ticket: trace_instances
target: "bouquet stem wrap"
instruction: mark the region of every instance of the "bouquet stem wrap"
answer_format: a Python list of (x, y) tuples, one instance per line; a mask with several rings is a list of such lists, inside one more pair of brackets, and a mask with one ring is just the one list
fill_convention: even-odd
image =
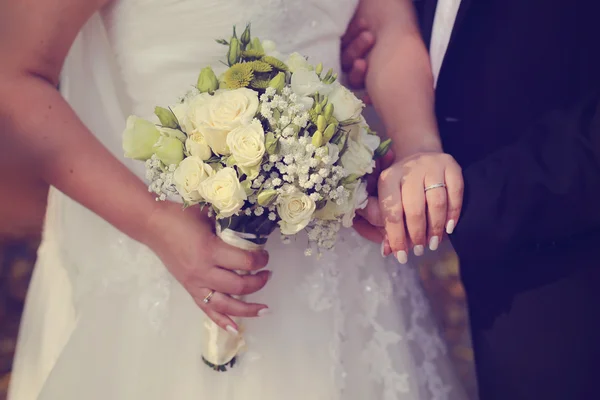
[[(218, 371), (226, 371), (228, 367), (235, 365), (237, 354), (245, 348), (245, 340), (241, 333), (237, 335), (224, 330), (206, 316), (204, 316), (202, 347), (203, 361), (210, 367)], [(232, 246), (249, 251), (255, 251), (262, 250), (265, 246), (267, 237), (261, 235), (236, 231), (229, 228), (222, 228), (220, 223), (217, 220), (216, 227), (216, 233), (223, 241)], [(240, 327), (242, 327), (238, 318), (233, 319)], [(239, 275), (248, 274), (244, 271), (236, 271)], [(234, 297), (240, 299), (239, 295)]]

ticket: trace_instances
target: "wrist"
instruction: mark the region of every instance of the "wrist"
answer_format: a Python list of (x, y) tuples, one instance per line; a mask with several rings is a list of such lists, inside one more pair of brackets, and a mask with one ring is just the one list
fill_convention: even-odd
[(394, 141), (392, 147), (396, 160), (401, 160), (413, 156), (417, 154), (430, 153), (443, 153), (444, 151), (440, 141), (433, 141), (417, 143), (398, 143)]

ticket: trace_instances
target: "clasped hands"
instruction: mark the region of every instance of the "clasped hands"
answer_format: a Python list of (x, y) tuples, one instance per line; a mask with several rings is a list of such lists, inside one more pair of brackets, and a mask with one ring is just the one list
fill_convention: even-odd
[[(426, 245), (431, 250), (437, 249), (445, 233), (451, 234), (459, 220), (462, 203), (464, 185), (461, 168), (451, 155), (445, 154), (440, 145), (439, 148), (423, 150), (398, 149), (397, 154), (389, 153), (379, 161), (369, 183), (370, 198), (366, 208), (359, 211), (353, 226), (363, 237), (381, 244), (382, 256), (393, 254), (401, 264), (408, 262), (408, 255), (411, 250), (417, 256), (423, 255)], [(342, 65), (350, 84), (358, 90), (364, 86), (368, 66), (367, 57), (376, 39), (363, 21), (357, 20), (351, 25), (342, 42)], [(367, 95), (364, 102), (370, 102)]]

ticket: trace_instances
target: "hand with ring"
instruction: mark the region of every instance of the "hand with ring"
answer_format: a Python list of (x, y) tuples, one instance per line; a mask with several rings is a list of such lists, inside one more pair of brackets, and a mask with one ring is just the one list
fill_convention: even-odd
[(382, 172), (378, 180), (379, 213), (369, 212), (370, 215), (379, 214), (381, 221), (369, 221), (374, 225), (384, 225), (386, 234), (382, 250), (383, 255), (394, 254), (401, 264), (407, 263), (410, 247), (417, 256), (423, 255), (426, 245), (431, 250), (437, 250), (445, 230), (450, 235), (458, 221), (462, 207), (463, 181), (461, 168), (450, 155), (439, 152), (425, 152), (414, 154), (396, 161), (392, 166)]
[[(247, 295), (258, 291), (265, 286), (271, 275), (271, 271), (261, 270), (268, 264), (268, 253), (264, 251), (247, 251), (228, 245), (215, 235), (213, 231), (214, 222), (195, 206), (182, 211), (181, 205), (162, 201), (148, 222), (148, 235), (144, 241), (161, 259), (169, 271), (188, 292), (199, 307), (220, 327), (232, 333), (237, 332), (238, 327), (231, 317), (257, 317), (269, 311), (267, 305), (250, 303), (231, 297)], [(234, 271), (248, 273), (241, 276)]]

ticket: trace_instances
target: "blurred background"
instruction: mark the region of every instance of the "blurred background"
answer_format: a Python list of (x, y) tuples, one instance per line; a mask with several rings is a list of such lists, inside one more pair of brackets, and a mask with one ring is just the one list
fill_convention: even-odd
[[(10, 377), (10, 371), (16, 343), (20, 318), (30, 277), (35, 263), (36, 253), (40, 240), (45, 210), (47, 187), (28, 171), (26, 167), (6, 160), (0, 156), (0, 400), (5, 400)], [(453, 252), (447, 247), (443, 247), (443, 256), (437, 262), (426, 258), (422, 260), (420, 271), (424, 286), (431, 300), (452, 357), (461, 376), (470, 392), (475, 393), (476, 386), (474, 376), (466, 307), (465, 293), (459, 279), (459, 263)]]

